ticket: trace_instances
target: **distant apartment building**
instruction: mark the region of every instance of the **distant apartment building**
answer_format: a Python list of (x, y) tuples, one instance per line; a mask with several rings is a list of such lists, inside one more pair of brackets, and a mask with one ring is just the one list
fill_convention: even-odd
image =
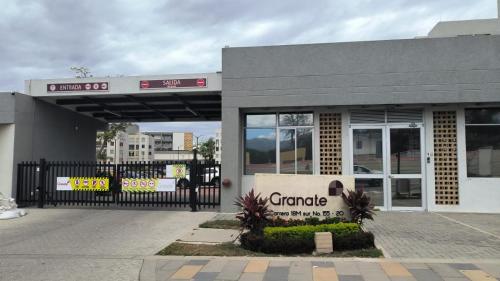
[(153, 156), (154, 160), (191, 160), (193, 157), (193, 134), (190, 132), (145, 132), (144, 134), (151, 136), (154, 140), (154, 147)]
[[(154, 138), (151, 136), (140, 132), (138, 125), (132, 125), (127, 128), (125, 132), (119, 132), (115, 138), (107, 143), (105, 148), (106, 160), (114, 163), (121, 163), (129, 161), (150, 161), (154, 160)], [(100, 146), (98, 141), (98, 146)]]
[(219, 128), (216, 130), (215, 141), (215, 151), (214, 158), (217, 163), (221, 163), (221, 151), (222, 153), (221, 147), (222, 149), (221, 140), (222, 137), (221, 132), (221, 128)]
[(181, 151), (183, 150), (188, 151), (192, 151), (193, 147), (193, 134), (190, 132), (144, 132), (144, 134), (151, 136), (154, 140), (154, 152), (175, 151)]

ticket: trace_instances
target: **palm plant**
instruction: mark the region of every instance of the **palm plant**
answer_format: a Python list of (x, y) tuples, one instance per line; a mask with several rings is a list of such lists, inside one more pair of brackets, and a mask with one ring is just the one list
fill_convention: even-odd
[(358, 190), (354, 191), (348, 190), (346, 196), (346, 193), (342, 193), (342, 197), (344, 202), (348, 205), (352, 221), (362, 225), (364, 219), (368, 219), (373, 220), (373, 215), (375, 215), (374, 210), (374, 206), (371, 202), (371, 198), (362, 190)]
[(235, 205), (241, 208), (241, 212), (237, 213), (236, 218), (240, 220), (240, 225), (242, 229), (248, 230), (252, 233), (257, 234), (261, 234), (266, 224), (271, 218), (273, 212), (269, 208), (268, 202), (268, 198), (262, 198), (259, 192), (256, 196), (253, 188), (249, 193), (244, 196), (239, 196), (235, 202)]

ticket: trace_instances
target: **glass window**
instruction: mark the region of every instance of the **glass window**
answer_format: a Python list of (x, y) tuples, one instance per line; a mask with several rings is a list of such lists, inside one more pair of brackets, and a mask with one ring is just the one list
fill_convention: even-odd
[(371, 199), (372, 204), (376, 206), (384, 206), (384, 196), (383, 179), (375, 179), (377, 178), (369, 179), (364, 179), (358, 178), (356, 179), (355, 180), (355, 189), (358, 190), (362, 190), (365, 192), (367, 192)]
[(265, 128), (261, 129), (246, 129), (245, 134), (245, 147), (244, 151), (245, 165), (245, 174), (250, 175), (257, 173), (276, 173), (276, 130), (273, 128)]
[(296, 158), (295, 153), (295, 129), (280, 129), (280, 174), (295, 174), (295, 162)]
[(489, 108), (487, 109), (466, 109), (465, 113), (466, 125), (466, 144), (467, 166), (467, 177), (500, 177), (500, 108)]
[(311, 113), (284, 113), (279, 115), (279, 125), (282, 126), (313, 126), (313, 114)]
[(129, 150), (133, 150), (134, 149), (134, 145), (129, 145)]
[[(280, 120), (278, 127), (276, 123), (276, 114), (251, 114), (246, 116), (245, 143), (245, 174), (250, 175), (257, 173), (305, 174), (313, 174), (313, 113), (286, 113), (279, 115)], [(276, 146), (279, 141), (279, 151), (276, 151)], [(276, 160), (279, 159), (279, 166)]]
[(297, 174), (312, 174), (313, 172), (313, 128), (296, 128), (297, 150)]
[(276, 115), (274, 114), (262, 114), (256, 115), (258, 114), (254, 114), (250, 115), (246, 115), (246, 127), (258, 127), (256, 128), (263, 127), (276, 127)]
[(392, 207), (422, 207), (422, 200), (421, 179), (406, 179), (400, 178), (398, 179), (391, 179), (391, 185)]
[(393, 174), (421, 174), (421, 161), (420, 138), (420, 128), (405, 128), (403, 129), (390, 129), (390, 150), (391, 172)]
[(353, 169), (355, 174), (382, 174), (383, 172), (382, 138), (382, 129), (353, 129), (353, 140), (354, 144), (360, 142), (364, 143), (361, 147), (356, 145), (353, 150), (353, 156), (354, 164)]

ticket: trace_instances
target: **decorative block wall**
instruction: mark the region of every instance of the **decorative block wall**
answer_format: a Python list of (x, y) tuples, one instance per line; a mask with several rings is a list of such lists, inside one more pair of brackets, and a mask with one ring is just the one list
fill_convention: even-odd
[(342, 134), (341, 113), (320, 113), (319, 118), (319, 137), (320, 149), (320, 174), (325, 175), (342, 175)]
[(456, 111), (438, 111), (433, 113), (434, 149), (435, 189), (435, 203), (439, 205), (459, 205), (458, 175), (457, 144), (456, 117)]

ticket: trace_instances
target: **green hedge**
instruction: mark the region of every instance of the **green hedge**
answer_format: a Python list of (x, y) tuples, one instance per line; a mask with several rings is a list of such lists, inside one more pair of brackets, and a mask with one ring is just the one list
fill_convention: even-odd
[(359, 225), (355, 223), (337, 223), (335, 224), (314, 225), (310, 225), (287, 227), (268, 227), (264, 228), (264, 240), (270, 240), (297, 239), (314, 240), (315, 232), (331, 232), (334, 237), (339, 237), (351, 234), (354, 234), (360, 231)]

